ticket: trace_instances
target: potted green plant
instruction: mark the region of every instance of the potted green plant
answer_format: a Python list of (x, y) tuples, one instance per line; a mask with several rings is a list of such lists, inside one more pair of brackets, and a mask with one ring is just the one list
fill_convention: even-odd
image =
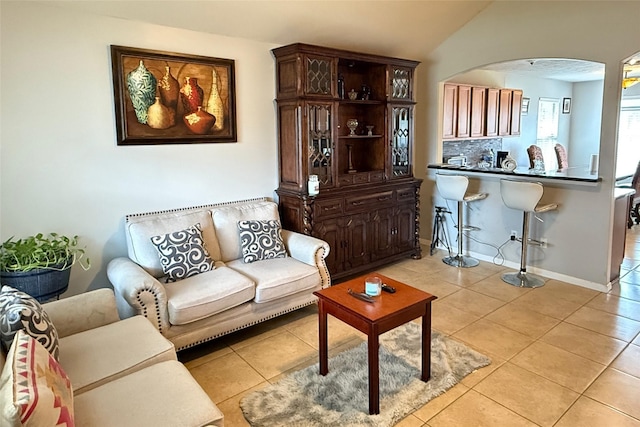
[(12, 237), (1, 244), (0, 249), (0, 283), (15, 288), (31, 295), (42, 302), (57, 296), (66, 291), (68, 287), (71, 266), (77, 263), (85, 270), (90, 269), (90, 260), (85, 257), (85, 249), (79, 246), (78, 236), (69, 237), (55, 233), (39, 234), (16, 240)]

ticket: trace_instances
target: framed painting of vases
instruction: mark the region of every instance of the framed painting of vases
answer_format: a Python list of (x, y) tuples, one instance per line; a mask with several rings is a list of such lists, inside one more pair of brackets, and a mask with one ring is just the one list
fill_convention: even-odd
[(235, 76), (233, 60), (151, 50), (111, 45), (111, 53), (117, 140), (117, 145), (135, 145), (237, 142), (235, 96)]

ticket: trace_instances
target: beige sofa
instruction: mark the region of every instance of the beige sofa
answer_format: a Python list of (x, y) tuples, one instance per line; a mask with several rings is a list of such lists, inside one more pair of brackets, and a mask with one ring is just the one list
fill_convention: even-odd
[[(96, 427), (191, 426), (223, 426), (223, 415), (183, 365), (177, 359), (173, 344), (165, 338), (141, 315), (122, 320), (118, 316), (114, 294), (111, 289), (100, 289), (42, 305), (59, 334), (59, 362), (72, 384), (75, 425)], [(6, 354), (0, 351), (0, 372), (4, 366)], [(6, 405), (10, 404), (9, 399), (2, 399), (0, 410)]]
[[(288, 257), (261, 260), (249, 263), (244, 262), (238, 222), (246, 220), (279, 220), (277, 204), (265, 198), (125, 216), (125, 231), (128, 248), (128, 258), (123, 257), (112, 260), (108, 266), (108, 276), (115, 289), (119, 311), (122, 318), (142, 314), (167, 338), (174, 344), (178, 351), (314, 303), (316, 299), (312, 292), (330, 285), (330, 277), (324, 261), (330, 250), (326, 242), (309, 236), (285, 230), (280, 231)], [(215, 263), (215, 269), (172, 282), (166, 282), (158, 251), (151, 238), (187, 228), (199, 223), (206, 248)]]

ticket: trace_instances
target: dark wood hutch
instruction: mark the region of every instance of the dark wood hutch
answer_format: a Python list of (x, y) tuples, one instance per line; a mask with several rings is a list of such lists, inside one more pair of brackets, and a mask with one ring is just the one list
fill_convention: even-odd
[[(279, 204), (283, 227), (323, 239), (330, 244), (331, 251), (326, 261), (333, 279), (339, 279), (369, 270), (402, 257), (421, 258), (419, 239), (419, 191), (422, 180), (413, 177), (414, 110), (413, 77), (418, 62), (297, 43), (272, 50), (276, 60), (279, 157)], [(308, 186), (309, 175), (317, 175), (319, 183), (319, 194), (310, 196)]]

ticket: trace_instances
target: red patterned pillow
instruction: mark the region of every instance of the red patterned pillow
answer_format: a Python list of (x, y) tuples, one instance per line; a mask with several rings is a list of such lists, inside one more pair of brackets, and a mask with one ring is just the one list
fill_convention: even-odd
[(7, 357), (6, 363), (0, 376), (0, 424), (10, 426), (51, 426), (74, 427), (73, 410), (73, 394), (70, 380), (62, 368), (45, 347), (22, 330), (19, 330), (15, 337)]

